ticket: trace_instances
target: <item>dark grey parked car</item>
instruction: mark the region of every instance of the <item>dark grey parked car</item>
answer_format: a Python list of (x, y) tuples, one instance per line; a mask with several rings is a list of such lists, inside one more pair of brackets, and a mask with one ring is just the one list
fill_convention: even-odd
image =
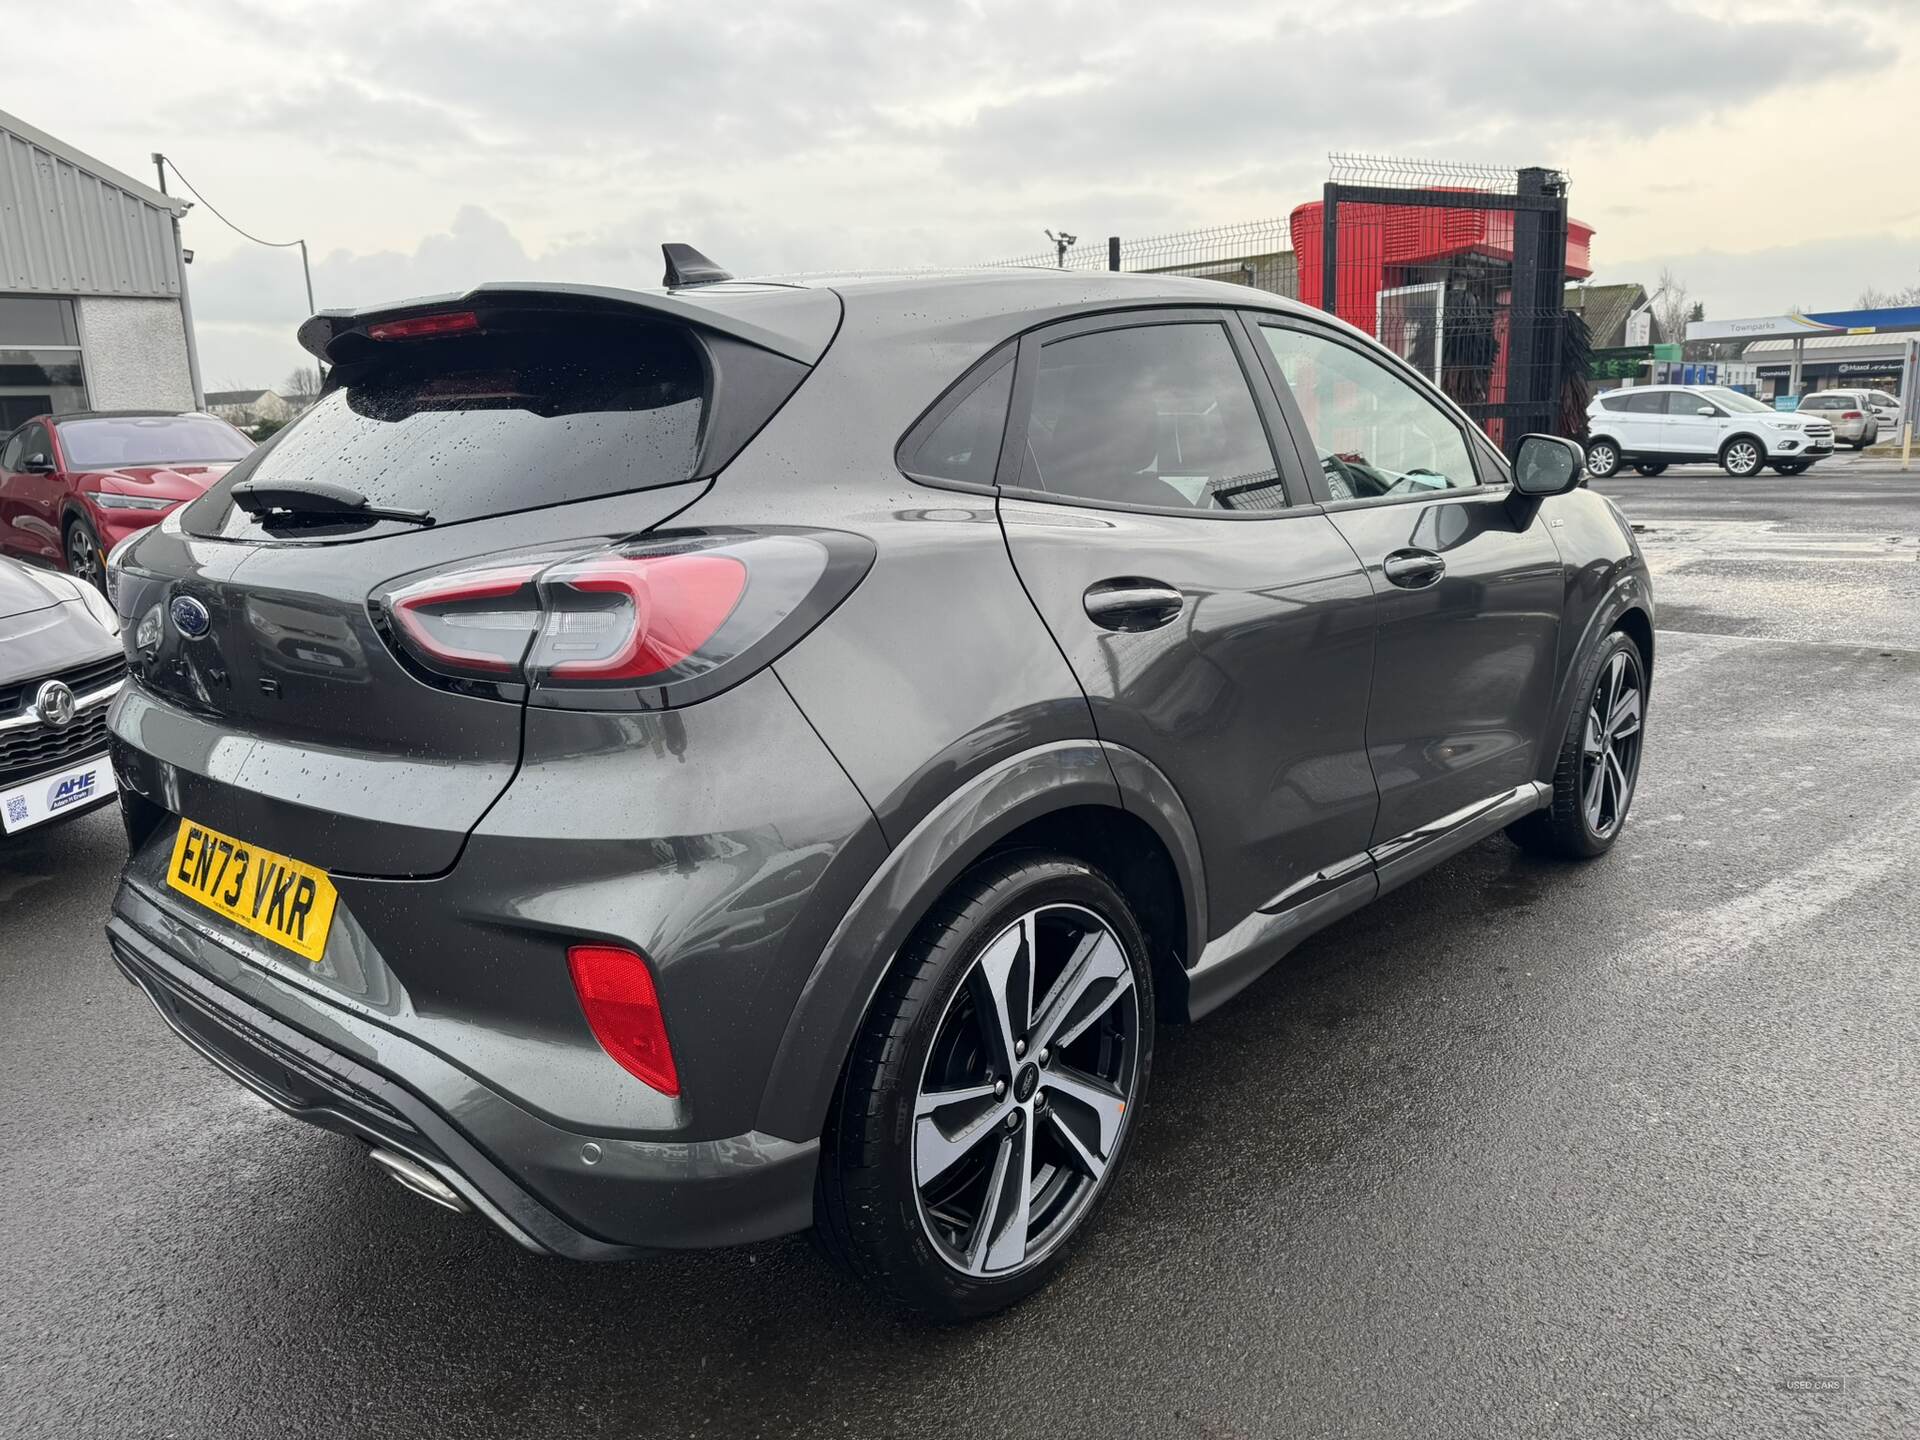
[(308, 321), (301, 339), (333, 368), (321, 402), (115, 561), (133, 679), (112, 718), (132, 854), (108, 929), (114, 956), (185, 1039), (284, 1110), (359, 1138), (398, 1180), (452, 1208), (478, 1210), (532, 1249), (588, 1259), (757, 1239), (817, 1226), (828, 1251), (898, 1300), (945, 1318), (985, 1313), (1037, 1287), (1058, 1264), (1121, 1162), (1148, 1079), (1155, 1023), (1207, 1014), (1312, 932), (1500, 828), (1538, 851), (1597, 856), (1617, 838), (1634, 790), (1654, 636), (1646, 565), (1611, 503), (1579, 487), (1578, 447), (1530, 439), (1515, 484), (1497, 451), (1419, 375), (1349, 327), (1257, 291), (1172, 277), (1019, 272), (737, 284), (685, 251), (659, 292), (513, 286)]

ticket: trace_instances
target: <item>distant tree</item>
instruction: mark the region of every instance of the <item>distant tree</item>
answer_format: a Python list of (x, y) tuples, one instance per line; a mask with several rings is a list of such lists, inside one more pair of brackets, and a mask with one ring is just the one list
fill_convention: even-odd
[(1682, 343), (1685, 338), (1685, 327), (1693, 308), (1687, 285), (1669, 268), (1663, 268), (1659, 278), (1654, 306), (1662, 343)]
[(1855, 308), (1864, 309), (1890, 308), (1920, 305), (1920, 283), (1893, 290), (1885, 290), (1869, 285), (1861, 290)]
[(293, 368), (281, 383), (280, 393), (286, 398), (300, 405), (310, 404), (320, 393), (322, 382), (318, 366), (304, 365)]
[(262, 420), (251, 426), (245, 428), (245, 432), (257, 442), (265, 440), (283, 428), (291, 421), (273, 420)]

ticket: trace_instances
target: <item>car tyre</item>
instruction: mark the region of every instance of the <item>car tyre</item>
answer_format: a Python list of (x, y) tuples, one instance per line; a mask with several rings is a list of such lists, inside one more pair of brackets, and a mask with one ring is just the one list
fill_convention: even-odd
[(1720, 452), (1720, 463), (1727, 474), (1736, 478), (1748, 478), (1758, 473), (1767, 462), (1765, 450), (1760, 441), (1748, 436), (1737, 436), (1727, 442)]
[(1647, 696), (1646, 663), (1635, 640), (1618, 629), (1609, 633), (1588, 659), (1577, 692), (1583, 698), (1570, 718), (1556, 761), (1551, 804), (1508, 826), (1509, 838), (1529, 853), (1565, 859), (1592, 859), (1609, 851), (1623, 830), (1636, 788), (1644, 735)]
[[(816, 1194), (816, 1236), (829, 1257), (890, 1300), (940, 1322), (958, 1322), (1000, 1310), (1040, 1288), (1063, 1263), (1120, 1169), (1151, 1066), (1154, 990), (1144, 935), (1125, 899), (1097, 869), (1066, 855), (1028, 850), (994, 858), (961, 877), (917, 928), (876, 996), (838, 1085), (825, 1131)], [(1024, 1197), (1019, 1187), (1020, 1165), (1031, 1179)], [(1022, 1018), (1023, 985), (1034, 997)], [(1019, 1225), (1023, 1199), (1031, 1226)]]
[(67, 524), (64, 534), (64, 559), (68, 573), (92, 585), (104, 594), (106, 590), (106, 572), (104, 547), (89, 520), (83, 516), (74, 516)]
[(1605, 439), (1590, 441), (1587, 447), (1587, 469), (1590, 476), (1603, 479), (1608, 478), (1617, 473), (1621, 465), (1621, 455), (1615, 442)]
[(1648, 477), (1658, 476), (1668, 469), (1668, 463), (1644, 462), (1637, 462), (1634, 467), (1640, 475)]

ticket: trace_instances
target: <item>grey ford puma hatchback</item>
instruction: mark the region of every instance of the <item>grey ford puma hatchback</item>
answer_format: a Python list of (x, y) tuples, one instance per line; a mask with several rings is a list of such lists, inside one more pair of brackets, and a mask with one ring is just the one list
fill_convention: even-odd
[(1349, 326), (1249, 289), (1174, 277), (1013, 271), (783, 284), (738, 282), (670, 246), (669, 284), (652, 292), (516, 285), (307, 321), (301, 341), (331, 368), (321, 400), (198, 499), (114, 557), (131, 677), (111, 716), (131, 856), (107, 926), (114, 958), (184, 1040), (276, 1106), (361, 1141), (398, 1181), (453, 1210), (476, 1210), (532, 1250), (585, 1259), (748, 1241), (816, 1227), (828, 1252), (897, 1301), (948, 1319), (987, 1313), (1040, 1286), (1088, 1224), (1139, 1123), (1157, 1022), (1199, 1019), (1308, 935), (1497, 830), (1540, 852), (1594, 857), (1621, 833), (1637, 778), (1654, 635), (1647, 567), (1611, 503), (1581, 488), (1578, 447), (1533, 436), (1509, 463), (1421, 376)]

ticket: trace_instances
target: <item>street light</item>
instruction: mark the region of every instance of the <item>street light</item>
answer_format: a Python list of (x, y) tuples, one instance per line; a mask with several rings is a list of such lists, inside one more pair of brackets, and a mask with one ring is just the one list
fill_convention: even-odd
[(1044, 232), (1056, 247), (1057, 261), (1058, 268), (1064, 269), (1064, 258), (1067, 250), (1077, 243), (1078, 236), (1063, 231), (1058, 234), (1049, 229)]

